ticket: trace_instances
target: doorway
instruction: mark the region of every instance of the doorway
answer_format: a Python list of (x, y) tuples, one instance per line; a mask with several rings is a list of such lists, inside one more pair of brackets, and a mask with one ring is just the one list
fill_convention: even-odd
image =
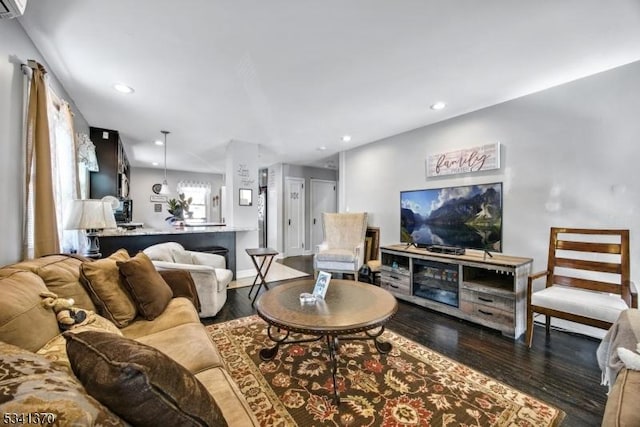
[(305, 193), (304, 184), (305, 180), (301, 178), (285, 177), (285, 256), (298, 256), (304, 253), (305, 246), (304, 242), (305, 230)]
[(315, 251), (316, 246), (320, 244), (324, 240), (322, 214), (325, 212), (337, 212), (337, 186), (336, 181), (323, 180), (315, 179), (311, 179), (310, 184), (310, 194), (311, 200), (310, 207), (311, 213), (310, 217), (311, 231), (311, 243), (310, 250)]

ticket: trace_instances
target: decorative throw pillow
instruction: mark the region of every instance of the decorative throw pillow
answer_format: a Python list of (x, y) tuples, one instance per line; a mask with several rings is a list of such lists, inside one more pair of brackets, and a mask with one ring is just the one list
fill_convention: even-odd
[(107, 258), (91, 262), (82, 263), (80, 267), (80, 274), (81, 280), (91, 297), (99, 313), (121, 328), (128, 325), (136, 316), (137, 313), (135, 304), (131, 297), (126, 290), (117, 265), (117, 261), (125, 261), (129, 259), (128, 253), (125, 249), (121, 249), (116, 252)]
[(32, 414), (31, 422), (26, 424), (59, 425), (83, 425), (124, 426), (124, 422), (84, 390), (81, 384), (66, 370), (53, 364), (42, 356), (0, 341), (0, 412), (8, 416), (12, 414)]
[(173, 292), (169, 286), (155, 268), (152, 262), (148, 256), (140, 251), (136, 256), (126, 261), (117, 261), (116, 263), (124, 279), (123, 283), (136, 304), (139, 313), (147, 320), (153, 320), (163, 312), (173, 297)]
[(197, 311), (201, 312), (201, 306), (195, 284), (191, 275), (187, 270), (162, 270), (157, 271), (171, 288), (174, 297), (184, 297), (189, 299), (194, 305)]
[(192, 256), (188, 251), (179, 249), (172, 249), (171, 252), (173, 259), (174, 263), (189, 264), (194, 264), (194, 261)]
[(185, 368), (161, 352), (151, 347), (127, 338), (104, 332), (88, 331), (74, 334), (66, 331), (63, 335), (67, 340), (67, 350), (73, 371), (90, 394), (126, 421), (137, 426), (179, 425), (184, 426), (223, 426), (227, 425), (217, 404), (204, 386)]

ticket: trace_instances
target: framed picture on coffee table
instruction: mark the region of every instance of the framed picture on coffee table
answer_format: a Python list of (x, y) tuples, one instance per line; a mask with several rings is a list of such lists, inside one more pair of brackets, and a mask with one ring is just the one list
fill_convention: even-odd
[(324, 299), (328, 288), (331, 277), (331, 273), (320, 271), (319, 273), (314, 287), (313, 294), (316, 298)]

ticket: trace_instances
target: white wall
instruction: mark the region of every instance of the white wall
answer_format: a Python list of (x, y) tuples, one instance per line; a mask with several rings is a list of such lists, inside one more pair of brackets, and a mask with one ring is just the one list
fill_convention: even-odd
[[(143, 222), (146, 228), (164, 229), (172, 227), (164, 220), (170, 215), (167, 210), (167, 203), (162, 203), (162, 211), (158, 213), (154, 211), (155, 202), (150, 202), (150, 197), (155, 194), (152, 190), (152, 186), (157, 183), (161, 183), (164, 177), (164, 169), (134, 167), (131, 171), (131, 182), (130, 197), (133, 201), (133, 222)], [(203, 182), (211, 184), (211, 198), (219, 193), (223, 178), (222, 174), (214, 174), (194, 173), (182, 171), (167, 170), (167, 180), (172, 193), (166, 197), (170, 198), (178, 198), (176, 189), (178, 182), (185, 180)], [(208, 220), (218, 222), (220, 205), (211, 207)]]
[[(550, 226), (631, 229), (631, 275), (640, 285), (640, 269), (635, 261), (640, 255), (640, 218), (638, 214), (640, 169), (636, 164), (640, 154), (640, 61), (626, 66), (436, 124), (389, 138), (345, 153), (346, 167), (340, 173), (344, 180), (346, 210), (369, 212), (369, 224), (381, 227), (381, 245), (398, 243), (400, 238), (399, 192), (405, 190), (501, 181), (504, 185), (503, 253), (534, 258), (534, 271), (545, 269)], [(502, 145), (502, 166), (500, 170), (442, 178), (425, 178), (425, 160), (428, 155), (481, 145), (499, 140)]]
[[(0, 248), (0, 265), (18, 261), (21, 256), (23, 210), (22, 205), (24, 176), (23, 140), (22, 136), (24, 95), (23, 76), (20, 65), (30, 59), (34, 59), (49, 68), (16, 19), (0, 21), (0, 166), (0, 198), (3, 202), (2, 220), (0, 222), (0, 234), (4, 240)], [(74, 114), (75, 131), (88, 133), (88, 124), (53, 74), (49, 74), (51, 84), (57, 94), (71, 104)]]

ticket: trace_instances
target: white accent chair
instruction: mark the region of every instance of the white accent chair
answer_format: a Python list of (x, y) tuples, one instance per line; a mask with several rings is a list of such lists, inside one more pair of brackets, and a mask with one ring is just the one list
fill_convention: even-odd
[[(527, 318), (526, 343), (531, 348), (534, 326), (534, 317), (536, 313), (545, 315), (546, 331), (548, 336), (550, 327), (550, 318), (554, 317), (607, 330), (615, 322), (622, 311), (632, 307), (638, 308), (637, 292), (633, 283), (630, 279), (629, 230), (619, 230), (556, 228), (551, 228), (548, 257), (547, 270), (529, 275), (527, 294)], [(534, 292), (533, 285), (534, 280), (546, 277), (545, 288)]]
[(147, 247), (143, 251), (152, 261), (157, 270), (185, 270), (189, 272), (195, 284), (201, 306), (199, 315), (201, 318), (215, 316), (225, 304), (227, 297), (227, 288), (233, 277), (233, 271), (226, 269), (226, 259), (221, 255), (185, 250), (183, 246), (175, 242), (168, 242)]
[(367, 212), (362, 213), (323, 213), (323, 225), (324, 241), (317, 246), (314, 258), (314, 276), (317, 276), (318, 271), (323, 271), (335, 273), (351, 273), (357, 281), (358, 273), (364, 262), (365, 252), (365, 237), (367, 226)]

